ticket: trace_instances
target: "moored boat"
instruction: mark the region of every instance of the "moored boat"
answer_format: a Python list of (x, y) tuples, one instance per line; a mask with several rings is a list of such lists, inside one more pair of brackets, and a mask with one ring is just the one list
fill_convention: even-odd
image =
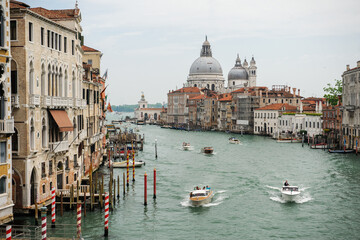
[[(119, 162), (112, 162), (112, 166), (115, 168), (127, 168), (127, 161), (123, 161)], [(144, 163), (146, 162), (144, 162), (140, 160), (139, 161), (135, 161), (135, 167), (141, 167), (146, 164)], [(132, 168), (133, 166), (133, 162), (131, 161), (129, 161), (129, 168)]]
[(229, 138), (229, 143), (233, 144), (237, 144), (241, 143), (240, 140), (234, 137), (230, 137), (232, 138)]
[(200, 206), (204, 204), (210, 203), (214, 195), (213, 191), (209, 188), (208, 187), (204, 189), (198, 189), (191, 192), (190, 191), (190, 196), (189, 200), (192, 205), (195, 206)]
[(283, 186), (281, 190), (282, 196), (282, 198), (286, 201), (295, 201), (297, 197), (300, 193), (299, 188), (296, 186)]
[(190, 143), (183, 142), (183, 146), (182, 144), (183, 150), (190, 150), (191, 147)]
[(328, 149), (329, 153), (342, 153), (343, 154), (348, 153), (352, 153), (355, 151), (351, 149), (341, 150), (342, 149), (335, 150), (337, 149), (329, 149), (329, 151)]
[(213, 148), (211, 147), (204, 147), (202, 150), (203, 153), (208, 154), (212, 154), (213, 152)]
[(301, 143), (302, 141), (301, 139), (293, 138), (285, 138), (281, 139), (278, 139), (277, 142), (280, 143)]
[(330, 144), (324, 143), (317, 143), (319, 144), (314, 144), (309, 147), (312, 149), (327, 149), (330, 147), (328, 146), (332, 147), (335, 145), (328, 145)]

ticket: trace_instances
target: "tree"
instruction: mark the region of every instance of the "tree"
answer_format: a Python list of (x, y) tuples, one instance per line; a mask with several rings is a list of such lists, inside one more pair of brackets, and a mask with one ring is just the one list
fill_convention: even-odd
[(334, 106), (338, 104), (338, 98), (339, 94), (341, 97), (342, 93), (342, 81), (340, 80), (335, 79), (335, 84), (334, 88), (329, 82), (327, 85), (328, 86), (323, 88), (323, 89), (325, 93), (324, 96), (330, 104)]

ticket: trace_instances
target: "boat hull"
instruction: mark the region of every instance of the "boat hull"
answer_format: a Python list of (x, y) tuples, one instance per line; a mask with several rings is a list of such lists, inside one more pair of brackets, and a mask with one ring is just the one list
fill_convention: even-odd
[[(127, 164), (126, 161), (121, 161), (123, 162), (113, 162), (112, 165), (114, 168), (127, 168)], [(135, 167), (141, 167), (146, 163), (144, 162), (136, 162), (135, 160)], [(131, 162), (129, 162), (129, 168), (132, 168), (133, 167), (133, 163)]]
[(183, 146), (183, 150), (188, 151), (186, 150), (190, 150), (190, 146)]
[(198, 197), (200, 198), (194, 197), (190, 198), (190, 201), (191, 205), (195, 206), (199, 206), (210, 203), (211, 202), (214, 195), (214, 194), (212, 190), (211, 192), (207, 197), (202, 199), (202, 198)]
[(282, 192), (282, 197), (285, 201), (292, 202), (296, 200), (300, 193), (301, 192), (293, 193), (286, 193)]

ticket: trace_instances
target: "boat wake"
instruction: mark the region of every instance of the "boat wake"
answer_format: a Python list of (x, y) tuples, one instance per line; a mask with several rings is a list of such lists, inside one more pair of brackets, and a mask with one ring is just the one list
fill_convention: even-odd
[(212, 202), (199, 206), (193, 206), (190, 202), (188, 197), (185, 198), (180, 202), (181, 206), (186, 207), (210, 207), (219, 205), (224, 202), (224, 200), (228, 198), (228, 196), (223, 194), (227, 191), (225, 190), (221, 190), (216, 192), (212, 200)]
[[(281, 195), (281, 188), (277, 187), (269, 186), (265, 186), (276, 191), (268, 191), (268, 192), (270, 195), (270, 199), (276, 202), (283, 203), (288, 203), (288, 201), (284, 200)], [(294, 203), (300, 204), (308, 202), (312, 200), (313, 198), (311, 197), (309, 192), (306, 192), (307, 189), (309, 189), (309, 187), (305, 187), (299, 189), (301, 193), (295, 200)]]

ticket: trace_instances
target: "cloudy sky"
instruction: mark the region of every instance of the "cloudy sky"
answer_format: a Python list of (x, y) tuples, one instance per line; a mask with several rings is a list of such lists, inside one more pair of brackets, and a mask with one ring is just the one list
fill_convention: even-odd
[[(340, 78), (348, 63), (353, 68), (360, 59), (360, 0), (301, 0), (255, 0), (251, 1), (235, 0), (113, 0), (79, 0), (79, 7), (82, 13), (82, 22), (85, 44), (103, 52), (102, 65), (102, 72), (108, 69), (109, 83), (108, 94), (112, 105), (137, 103), (143, 90), (145, 96), (150, 103), (167, 102), (167, 91), (182, 87), (186, 80), (191, 64), (198, 56), (206, 34), (212, 47), (213, 55), (221, 64), (226, 79), (229, 71), (234, 65), (237, 52), (241, 59), (255, 57), (258, 69), (258, 86), (287, 85), (301, 89), (301, 96), (323, 96), (323, 86)], [(40, 6), (50, 9), (62, 9), (75, 7), (75, 0), (30, 0), (25, 2), (34, 7)]]

